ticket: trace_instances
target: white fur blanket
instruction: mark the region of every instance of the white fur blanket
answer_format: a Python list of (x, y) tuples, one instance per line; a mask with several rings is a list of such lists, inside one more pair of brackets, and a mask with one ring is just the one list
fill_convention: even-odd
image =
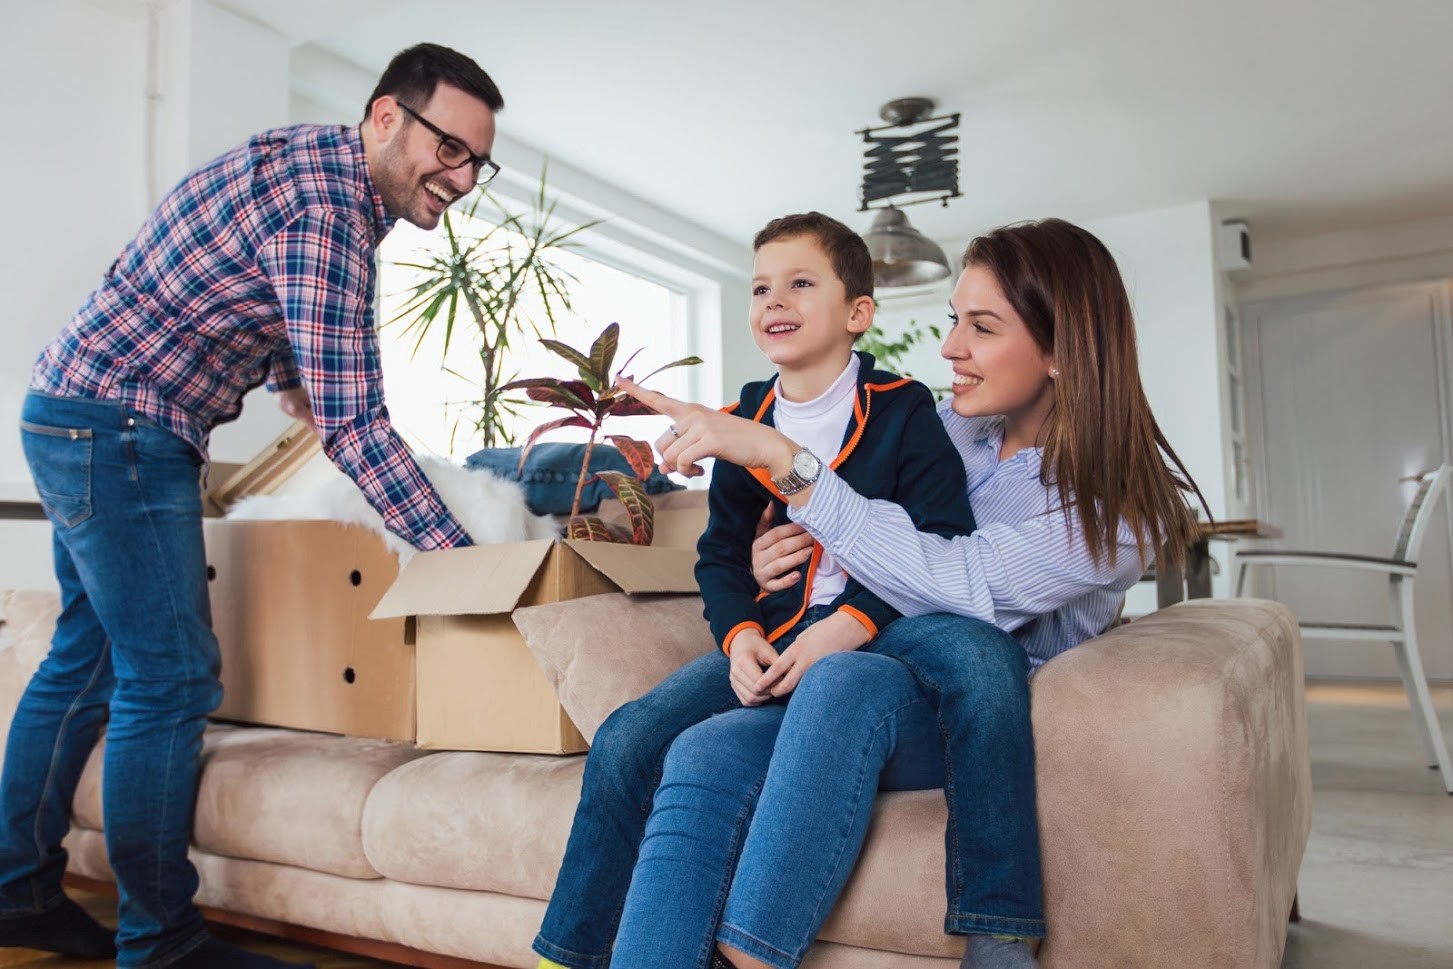
[[(532, 514), (526, 506), (520, 484), (497, 477), (488, 471), (464, 468), (438, 458), (425, 456), (416, 459), (423, 471), (476, 544), (494, 544), (556, 537), (560, 532), (551, 518)], [(256, 495), (239, 500), (227, 513), (228, 520), (331, 520), (365, 527), (383, 537), (388, 547), (398, 555), (402, 564), (416, 551), (409, 543), (386, 529), (382, 518), (351, 479), (341, 474), (305, 491), (272, 495)]]

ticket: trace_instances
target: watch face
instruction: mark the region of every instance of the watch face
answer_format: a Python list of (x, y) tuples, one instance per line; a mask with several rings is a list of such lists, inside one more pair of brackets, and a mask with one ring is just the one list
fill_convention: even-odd
[(793, 457), (793, 471), (799, 476), (810, 481), (815, 479), (819, 475), (822, 463), (817, 456), (806, 450), (801, 450)]

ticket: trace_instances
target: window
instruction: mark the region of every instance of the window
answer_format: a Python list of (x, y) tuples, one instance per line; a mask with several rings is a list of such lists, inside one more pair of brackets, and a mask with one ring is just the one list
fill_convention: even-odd
[[(482, 368), (478, 355), (480, 337), (466, 309), (459, 314), (446, 361), (441, 362), (444, 334), (443, 319), (438, 320), (416, 352), (417, 333), (408, 332), (403, 321), (388, 324), (399, 312), (420, 272), (397, 264), (418, 261), (418, 253), (446, 245), (441, 231), (426, 232), (401, 220), (380, 246), (379, 302), (380, 338), (388, 406), (396, 428), (415, 450), (462, 460), (481, 446), (474, 427)], [(553, 337), (584, 351), (608, 322), (619, 322), (621, 331), (616, 370), (640, 347), (630, 371), (641, 377), (663, 364), (690, 354), (688, 334), (688, 296), (682, 291), (592, 258), (587, 251), (572, 249), (559, 254), (558, 261), (576, 280), (570, 290), (574, 312), (559, 319)], [(513, 335), (504, 367), (507, 377), (574, 376), (572, 366), (540, 345), (534, 333)], [(532, 428), (563, 413), (559, 411), (528, 403), (509, 424), (516, 444), (523, 444)], [(665, 430), (666, 418), (639, 417), (606, 424), (606, 433), (624, 433), (649, 442)], [(691, 368), (676, 368), (653, 377), (648, 386), (673, 396), (692, 397)], [(585, 440), (585, 430), (570, 428), (552, 432), (546, 440)], [(457, 231), (467, 218), (457, 211), (450, 214)], [(487, 230), (487, 224), (463, 231), (477, 233)]]

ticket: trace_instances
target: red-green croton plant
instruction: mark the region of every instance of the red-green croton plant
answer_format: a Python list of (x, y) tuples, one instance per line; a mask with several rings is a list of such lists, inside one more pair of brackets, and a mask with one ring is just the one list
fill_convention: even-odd
[[(586, 354), (558, 340), (542, 339), (541, 344), (576, 367), (579, 379), (544, 377), (516, 380), (502, 387), (500, 391), (523, 390), (530, 399), (569, 411), (568, 415), (544, 423), (531, 432), (521, 452), (521, 470), (534, 444), (545, 434), (563, 427), (581, 427), (589, 432), (566, 531), (567, 538), (645, 545), (651, 544), (655, 513), (644, 484), (654, 465), (653, 451), (649, 443), (615, 433), (604, 437), (621, 452), (634, 474), (603, 470), (592, 476), (589, 471), (591, 458), (606, 418), (648, 415), (654, 413), (613, 385), (612, 368), (619, 343), (619, 325), (612, 322), (602, 331)], [(629, 516), (630, 528), (579, 512), (583, 485), (596, 478), (602, 480), (621, 501)], [(638, 384), (667, 369), (702, 363), (697, 356), (689, 356), (658, 367)]]

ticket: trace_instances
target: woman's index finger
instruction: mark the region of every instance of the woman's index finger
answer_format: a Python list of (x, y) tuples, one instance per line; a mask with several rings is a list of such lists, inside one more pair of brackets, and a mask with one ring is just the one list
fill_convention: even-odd
[(660, 414), (673, 418), (679, 417), (688, 405), (664, 394), (641, 387), (628, 377), (621, 376), (616, 379), (617, 385), (636, 400)]

